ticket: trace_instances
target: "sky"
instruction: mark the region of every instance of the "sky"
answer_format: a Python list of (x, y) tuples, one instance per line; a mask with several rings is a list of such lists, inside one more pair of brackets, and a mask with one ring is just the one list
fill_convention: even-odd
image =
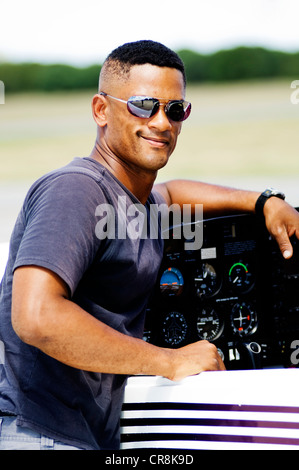
[(189, 48), (204, 54), (241, 45), (258, 46), (287, 51), (299, 51), (299, 0), (132, 0), (53, 0), (46, 2), (42, 0), (0, 0), (0, 61), (55, 63), (67, 63), (79, 66), (102, 63), (111, 50), (123, 43), (143, 39), (152, 39), (163, 43), (174, 50)]

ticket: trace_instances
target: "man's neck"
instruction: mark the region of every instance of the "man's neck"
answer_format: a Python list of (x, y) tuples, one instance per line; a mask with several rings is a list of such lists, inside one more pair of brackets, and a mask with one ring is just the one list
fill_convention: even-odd
[(117, 158), (112, 152), (104, 150), (97, 141), (89, 157), (92, 158), (100, 163), (110, 171), (142, 204), (145, 204), (151, 191), (158, 172), (147, 172), (129, 165), (128, 163)]

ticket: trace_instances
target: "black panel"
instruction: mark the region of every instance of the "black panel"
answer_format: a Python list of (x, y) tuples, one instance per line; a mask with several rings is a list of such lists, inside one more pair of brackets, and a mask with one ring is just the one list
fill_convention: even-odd
[(292, 260), (284, 260), (275, 241), (270, 238), (264, 226), (259, 224), (254, 216), (246, 215), (238, 215), (212, 219), (203, 221), (203, 244), (201, 249), (190, 251), (184, 249), (185, 240), (183, 230), (181, 238), (165, 240), (165, 251), (157, 285), (148, 308), (145, 329), (145, 339), (158, 346), (176, 348), (201, 339), (206, 339), (214, 343), (222, 353), (227, 369), (246, 369), (272, 367), (296, 367), (299, 360), (299, 242), (293, 238), (294, 254)]

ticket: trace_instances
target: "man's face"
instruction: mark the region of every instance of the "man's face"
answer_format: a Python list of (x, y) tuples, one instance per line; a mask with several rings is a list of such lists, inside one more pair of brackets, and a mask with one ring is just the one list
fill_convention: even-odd
[[(177, 139), (181, 129), (181, 123), (169, 120), (164, 111), (164, 106), (160, 106), (159, 110), (153, 117), (146, 119), (137, 117), (130, 114), (125, 104), (105, 96), (107, 101), (106, 116), (106, 124), (103, 135), (105, 144), (113, 154), (121, 163), (135, 172), (155, 172), (165, 166), (176, 145)], [(129, 78), (126, 82), (119, 81), (117, 85), (113, 83), (109, 89), (101, 90), (108, 94), (127, 101), (132, 96), (148, 96), (165, 100), (180, 100), (185, 98), (185, 91), (183, 77), (180, 71), (173, 68), (159, 67), (146, 64), (132, 67)]]

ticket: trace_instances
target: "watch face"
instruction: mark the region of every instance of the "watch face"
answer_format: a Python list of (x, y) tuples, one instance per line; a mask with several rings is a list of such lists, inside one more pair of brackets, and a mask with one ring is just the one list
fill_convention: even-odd
[(264, 191), (264, 195), (267, 197), (275, 196), (281, 198), (281, 199), (285, 199), (285, 195), (281, 192), (273, 188), (269, 188)]

